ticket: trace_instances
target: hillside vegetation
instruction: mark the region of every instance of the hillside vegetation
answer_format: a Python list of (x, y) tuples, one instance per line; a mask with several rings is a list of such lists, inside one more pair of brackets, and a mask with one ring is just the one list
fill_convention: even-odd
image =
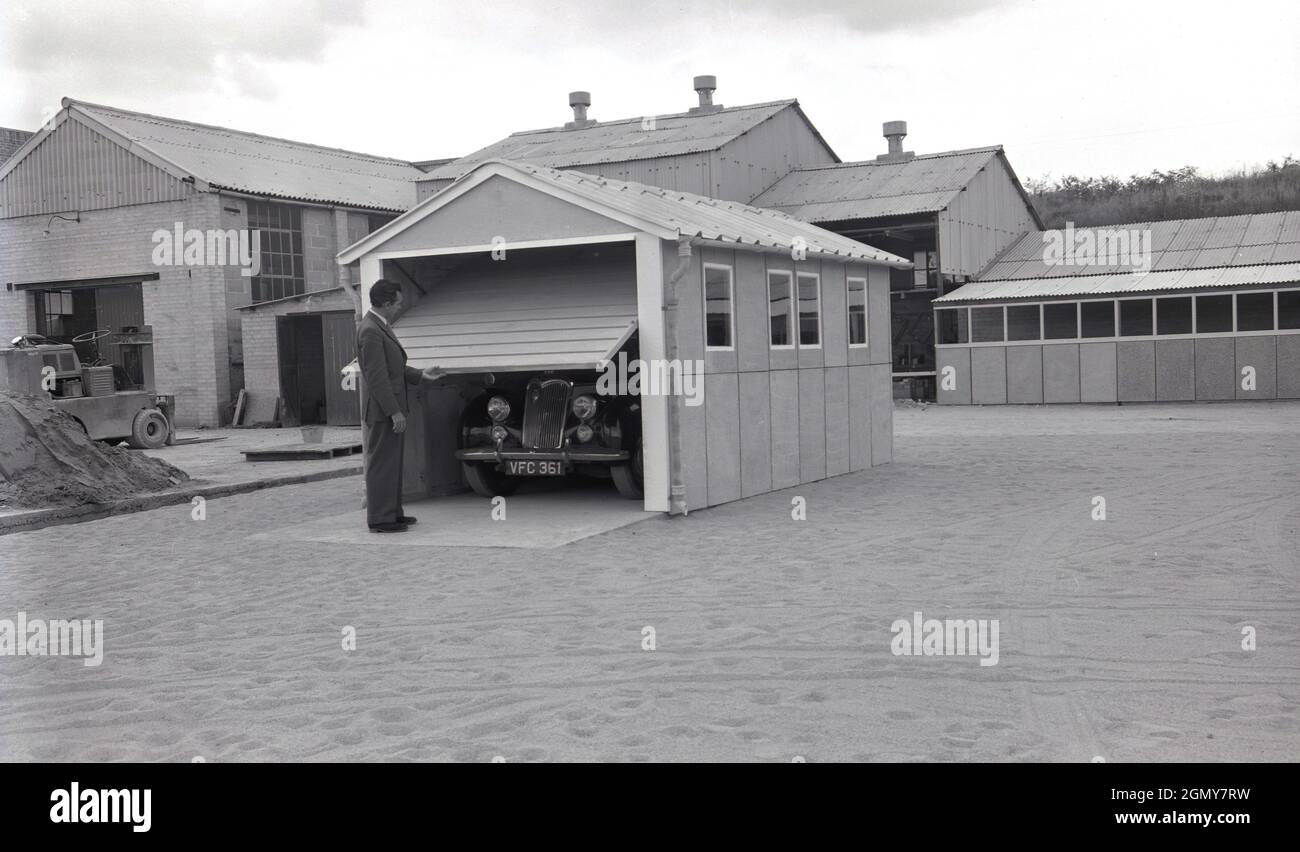
[(1204, 175), (1194, 165), (1127, 178), (1066, 176), (1059, 179), (1042, 178), (1026, 180), (1026, 188), (1047, 229), (1062, 228), (1068, 221), (1078, 226), (1102, 225), (1161, 220), (1300, 210), (1300, 161), (1288, 155), (1280, 162), (1271, 161), (1259, 168), (1220, 175)]

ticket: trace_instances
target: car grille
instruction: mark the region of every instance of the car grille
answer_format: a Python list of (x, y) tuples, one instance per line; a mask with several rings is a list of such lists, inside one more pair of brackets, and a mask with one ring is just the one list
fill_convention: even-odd
[(568, 411), (571, 386), (566, 380), (553, 379), (548, 381), (534, 380), (527, 386), (522, 428), (522, 437), (524, 446), (536, 449), (555, 449), (561, 446), (566, 417)]

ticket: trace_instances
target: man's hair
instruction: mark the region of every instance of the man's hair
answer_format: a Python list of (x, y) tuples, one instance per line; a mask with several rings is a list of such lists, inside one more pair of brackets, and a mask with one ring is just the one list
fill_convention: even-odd
[(401, 292), (401, 286), (389, 280), (381, 278), (374, 283), (370, 290), (369, 297), (372, 307), (383, 307), (393, 303)]

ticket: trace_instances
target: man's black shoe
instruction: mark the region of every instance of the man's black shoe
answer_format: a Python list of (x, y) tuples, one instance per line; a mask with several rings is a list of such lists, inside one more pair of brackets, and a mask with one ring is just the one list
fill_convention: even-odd
[(407, 525), (399, 522), (397, 523), (387, 523), (370, 525), (370, 531), (378, 533), (394, 533), (407, 531)]
[(415, 517), (402, 515), (398, 519), (398, 523), (408, 525), (413, 525), (417, 523), (417, 519)]

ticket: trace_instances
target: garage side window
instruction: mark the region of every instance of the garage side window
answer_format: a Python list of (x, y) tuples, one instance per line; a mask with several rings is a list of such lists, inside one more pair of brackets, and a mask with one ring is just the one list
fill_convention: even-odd
[(792, 273), (783, 271), (769, 271), (768, 277), (770, 331), (770, 344), (772, 348), (792, 348), (794, 344), (792, 334)]
[(848, 338), (850, 347), (859, 347), (868, 345), (867, 330), (866, 279), (862, 278), (847, 278)]
[(1006, 307), (1007, 337), (1008, 341), (1022, 341), (1039, 340), (1041, 336), (1041, 316), (1040, 305), (1011, 305)]
[(1233, 331), (1233, 297), (1229, 295), (1196, 296), (1196, 330), (1198, 334), (1207, 333), (1229, 332)]
[(1005, 341), (1004, 322), (1004, 311), (1002, 307), (977, 307), (971, 309), (971, 342), (1001, 342)]
[(1046, 303), (1043, 307), (1044, 339), (1076, 339), (1078, 335), (1078, 303), (1070, 302), (1068, 303)]
[(1081, 336), (1085, 338), (1107, 338), (1116, 336), (1115, 319), (1116, 306), (1113, 300), (1106, 301), (1087, 301), (1081, 303)]
[(1157, 334), (1161, 335), (1192, 334), (1192, 297), (1172, 297), (1170, 298), (1157, 298), (1156, 303), (1156, 312)]
[(1272, 331), (1274, 326), (1274, 296), (1273, 292), (1261, 293), (1238, 294), (1236, 298), (1237, 318), (1237, 331)]
[(797, 275), (798, 283), (799, 325), (799, 347), (804, 348), (820, 348), (820, 276), (812, 273), (801, 273)]
[(734, 301), (733, 274), (730, 266), (719, 264), (706, 263), (703, 267), (703, 282), (706, 340), (706, 348), (728, 350), (733, 349), (734, 329)]
[(1153, 320), (1154, 312), (1152, 299), (1125, 299), (1118, 302), (1120, 311), (1120, 335), (1127, 337), (1150, 336), (1153, 332)]

